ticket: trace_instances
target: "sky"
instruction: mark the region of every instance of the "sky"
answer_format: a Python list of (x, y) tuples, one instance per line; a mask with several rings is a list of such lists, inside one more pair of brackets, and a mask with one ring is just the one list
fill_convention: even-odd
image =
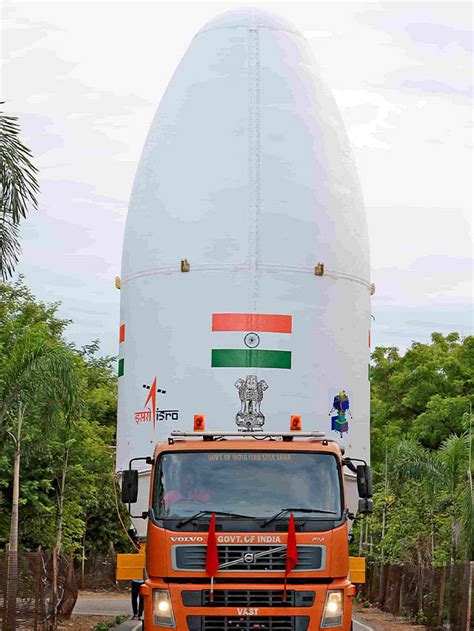
[[(248, 4), (282, 15), (302, 31), (312, 46), (326, 84), (333, 90), (350, 138), (364, 194), (370, 236), (372, 279), (377, 288), (372, 300), (373, 328), (371, 344), (406, 348), (414, 341), (429, 342), (431, 331), (473, 333), (472, 300), (472, 8), (469, 2), (424, 2), (264, 2)], [(38, 211), (32, 212), (21, 228), (23, 253), (18, 270), (39, 299), (48, 302), (61, 301), (60, 316), (73, 319), (67, 337), (80, 346), (99, 338), (103, 354), (115, 355), (118, 351), (119, 293), (113, 279), (120, 274), (122, 240), (130, 192), (145, 137), (164, 90), (196, 31), (217, 14), (249, 3), (211, 2), (30, 2), (4, 0), (3, 6), (1, 95), (6, 113), (19, 116), (23, 141), (32, 149), (40, 174), (41, 195)]]

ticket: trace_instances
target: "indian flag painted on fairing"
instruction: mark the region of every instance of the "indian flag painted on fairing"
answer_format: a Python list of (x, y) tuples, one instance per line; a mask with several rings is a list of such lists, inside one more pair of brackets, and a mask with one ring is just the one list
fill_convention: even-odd
[(292, 332), (292, 315), (266, 314), (219, 313), (212, 315), (212, 330), (215, 334), (214, 341), (217, 347), (212, 349), (211, 358), (211, 365), (218, 368), (233, 367), (291, 369), (292, 352), (287, 348)]

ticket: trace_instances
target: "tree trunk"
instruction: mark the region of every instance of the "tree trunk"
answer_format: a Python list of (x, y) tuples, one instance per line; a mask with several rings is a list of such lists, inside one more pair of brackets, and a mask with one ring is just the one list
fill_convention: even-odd
[(18, 410), (18, 418), (17, 435), (15, 439), (16, 448), (15, 453), (13, 479), (13, 490), (11, 520), (8, 558), (7, 579), (7, 614), (6, 619), (8, 631), (16, 631), (16, 606), (18, 587), (18, 532), (19, 510), (19, 495), (21, 444), (21, 429), (25, 410), (24, 406), (20, 402)]
[(67, 574), (68, 582), (72, 583), (74, 579), (74, 551), (73, 547), (71, 547), (69, 555), (69, 562)]
[(87, 520), (86, 522), (83, 537), (82, 551), (81, 570), (81, 588), (83, 591), (85, 584), (85, 548), (86, 540), (87, 524)]
[(452, 517), (451, 532), (451, 565), (454, 565), (456, 563), (457, 551), (457, 519), (454, 513)]
[(388, 449), (386, 445), (385, 450), (384, 484), (384, 499), (382, 513), (382, 528), (380, 545), (381, 547), (381, 567), (379, 591), (377, 600), (379, 604), (383, 604), (385, 599), (386, 579), (387, 570), (386, 566), (384, 542), (386, 527), (387, 507), (388, 485)]
[(446, 567), (444, 564), (440, 570), (439, 585), (438, 613), (437, 620), (437, 625), (440, 629), (443, 625), (444, 603), (445, 596), (446, 574)]
[(58, 582), (58, 550), (55, 546), (52, 551), (52, 578), (51, 593), (53, 619), (52, 620), (53, 628), (56, 628), (57, 615), (58, 599), (58, 592), (57, 588)]
[(418, 612), (423, 611), (423, 603), (424, 581), (424, 567), (420, 564), (418, 568), (418, 589), (417, 608)]
[[(456, 595), (455, 590), (455, 563), (457, 551), (456, 548), (456, 526), (455, 509), (453, 508), (451, 530), (451, 560), (449, 572), (449, 596), (448, 601), (447, 624), (449, 630), (452, 626), (452, 621), (453, 611), (455, 604), (455, 599)], [(454, 507), (454, 499), (453, 501), (453, 505)]]
[(36, 574), (35, 589), (35, 604), (34, 631), (39, 631), (39, 626), (41, 623), (41, 617), (40, 613), (41, 609), (41, 593), (42, 571), (42, 563), (41, 552), (38, 550), (36, 553), (35, 574)]
[(461, 613), (461, 631), (469, 631), (471, 627), (472, 593), (472, 571), (474, 562), (465, 565), (462, 574), (462, 590)]
[(402, 616), (403, 614), (404, 597), (405, 581), (405, 570), (403, 566), (402, 566), (401, 570), (400, 585), (399, 599), (398, 606), (398, 611)]
[(369, 520), (367, 519), (365, 519), (365, 532), (363, 548), (365, 552), (368, 548), (368, 542), (369, 524)]
[(432, 567), (434, 567), (435, 559), (435, 544), (434, 523), (434, 518), (432, 514), (431, 516), (431, 522), (430, 526), (431, 532), (430, 532), (431, 554), (431, 563)]
[(63, 460), (63, 464), (59, 486), (57, 493), (56, 512), (56, 544), (53, 551), (52, 564), (53, 573), (52, 574), (52, 592), (54, 615), (54, 621), (57, 617), (57, 610), (59, 602), (58, 595), (58, 559), (61, 551), (62, 543), (63, 511), (67, 469), (68, 465), (69, 447), (66, 448)]
[(110, 565), (112, 570), (111, 575), (112, 573), (111, 579), (112, 583), (116, 585), (116, 554), (113, 541), (109, 541), (109, 553), (111, 561)]
[(69, 447), (67, 447), (64, 455), (63, 464), (63, 468), (61, 474), (61, 478), (57, 495), (56, 527), (56, 547), (59, 553), (62, 546), (62, 537), (63, 515), (64, 500), (66, 480), (69, 452)]

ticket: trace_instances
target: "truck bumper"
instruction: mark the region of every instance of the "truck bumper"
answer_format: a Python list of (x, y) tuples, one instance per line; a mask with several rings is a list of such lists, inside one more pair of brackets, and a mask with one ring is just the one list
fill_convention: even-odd
[[(144, 631), (164, 631), (173, 628), (179, 631), (273, 631), (313, 631), (321, 629), (322, 616), (328, 590), (343, 590), (343, 615), (342, 624), (336, 627), (325, 627), (323, 631), (349, 631), (351, 627), (352, 607), (352, 597), (355, 593), (355, 587), (347, 580), (336, 580), (328, 584), (308, 584), (289, 585), (287, 600), (284, 604), (282, 584), (252, 584), (220, 583), (216, 586), (214, 594), (214, 603), (209, 603), (209, 586), (195, 583), (184, 584), (166, 583), (159, 580), (148, 580), (142, 587), (141, 592), (144, 597)], [(153, 605), (153, 589), (166, 590), (170, 593), (175, 626), (154, 624)]]

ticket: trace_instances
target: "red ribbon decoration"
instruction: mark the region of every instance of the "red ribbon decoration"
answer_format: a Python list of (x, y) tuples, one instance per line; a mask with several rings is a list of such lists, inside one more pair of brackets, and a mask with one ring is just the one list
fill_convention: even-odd
[(296, 534), (294, 518), (291, 512), (290, 517), (288, 531), (286, 555), (286, 564), (285, 575), (284, 592), (283, 601), (286, 602), (287, 588), (287, 579), (289, 574), (294, 568), (298, 562), (298, 553), (296, 541)]
[(213, 513), (210, 521), (207, 544), (206, 557), (206, 573), (211, 579), (211, 583), (210, 602), (214, 603), (214, 578), (218, 570), (219, 564), (217, 543), (216, 534), (216, 515)]

